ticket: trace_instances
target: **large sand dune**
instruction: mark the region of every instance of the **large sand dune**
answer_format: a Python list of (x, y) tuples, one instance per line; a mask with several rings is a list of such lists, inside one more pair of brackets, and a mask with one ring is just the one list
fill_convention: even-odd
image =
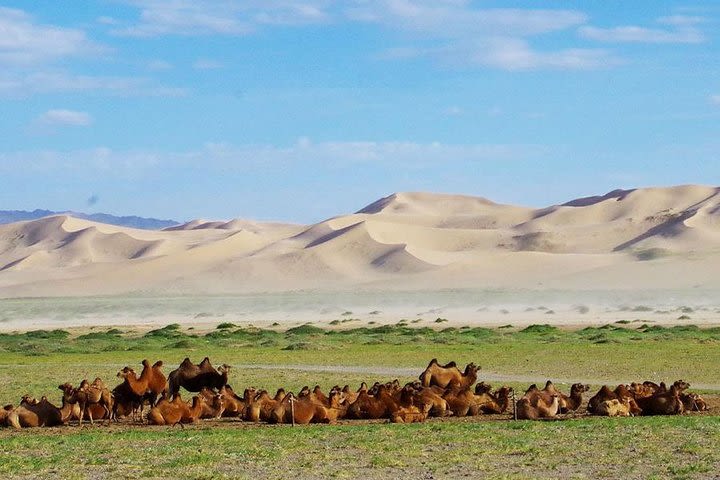
[(701, 185), (619, 191), (540, 209), (497, 204), (482, 198), (424, 193), (398, 193), (379, 200), (356, 212), (307, 226), (233, 220), (228, 222), (198, 220), (161, 231), (139, 230), (96, 223), (61, 215), (0, 226), (0, 297), (127, 294), (134, 293), (239, 293), (309, 289), (347, 289), (379, 290), (465, 288), (587, 289), (720, 288), (720, 189)]

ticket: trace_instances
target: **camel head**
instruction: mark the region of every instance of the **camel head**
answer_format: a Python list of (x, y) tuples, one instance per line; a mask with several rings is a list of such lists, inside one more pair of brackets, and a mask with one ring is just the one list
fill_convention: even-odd
[(485, 393), (489, 393), (492, 389), (491, 385), (484, 382), (481, 382), (476, 385), (475, 392), (475, 394), (480, 395)]
[(25, 403), (26, 404), (32, 405), (36, 405), (39, 403), (37, 399), (28, 394), (26, 394), (21, 397), (21, 404)]
[(220, 374), (229, 374), (229, 372), (231, 368), (231, 366), (226, 364), (223, 364), (217, 369)]
[(590, 386), (586, 384), (582, 384), (576, 383), (571, 386), (571, 394), (576, 393), (581, 394), (589, 391), (590, 390)]
[(683, 380), (678, 380), (673, 383), (673, 386), (677, 387), (676, 388), (676, 389), (682, 392), (690, 387), (689, 383)]
[(133, 369), (131, 367), (127, 366), (124, 367), (124, 368), (117, 373), (117, 377), (120, 378), (125, 378), (128, 374), (132, 373), (134, 374), (135, 373)]

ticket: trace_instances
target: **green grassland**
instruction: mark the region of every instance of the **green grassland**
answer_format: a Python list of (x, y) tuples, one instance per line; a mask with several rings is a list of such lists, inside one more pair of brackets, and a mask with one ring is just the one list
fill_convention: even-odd
[[(714, 478), (720, 470), (720, 418), (713, 414), (660, 418), (609, 419), (578, 417), (561, 421), (515, 422), (506, 419), (433, 420), (421, 425), (360, 424), (320, 425), (303, 427), (251, 425), (236, 421), (205, 422), (185, 429), (126, 425), (0, 431), (0, 475), (4, 478), (170, 478), (283, 478), (291, 475), (301, 478), (397, 478), (412, 475), (419, 478), (614, 478)], [(305, 385), (356, 385), (363, 381), (415, 378), (433, 356), (441, 361), (476, 362), (483, 367), (478, 378), (505, 378), (503, 382), (519, 388), (548, 379), (580, 380), (597, 385), (604, 382), (685, 379), (705, 393), (720, 390), (720, 329), (689, 326), (667, 328), (637, 324), (618, 324), (569, 331), (540, 324), (522, 329), (450, 328), (417, 328), (409, 322), (388, 326), (347, 327), (357, 322), (339, 322), (337, 330), (324, 330), (308, 324), (285, 331), (221, 325), (207, 333), (172, 325), (147, 332), (131, 330), (39, 331), (0, 335), (0, 402), (16, 404), (23, 393), (59, 401), (58, 384), (99, 376), (114, 386), (116, 373), (124, 364), (139, 367), (141, 359), (164, 360), (166, 374), (186, 356), (197, 362), (207, 355), (216, 364), (233, 364), (230, 382), (237, 391), (249, 385), (272, 390), (281, 386), (295, 390)]]

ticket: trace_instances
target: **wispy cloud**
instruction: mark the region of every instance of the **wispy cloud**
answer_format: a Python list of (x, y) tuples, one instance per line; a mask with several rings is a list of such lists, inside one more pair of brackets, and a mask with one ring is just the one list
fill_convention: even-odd
[(106, 47), (89, 40), (84, 32), (80, 30), (55, 26), (38, 24), (34, 21), (33, 17), (22, 10), (0, 7), (0, 66), (26, 66), (65, 58), (98, 54), (107, 51)]
[(608, 28), (602, 28), (591, 26), (580, 27), (578, 31), (581, 37), (590, 40), (609, 43), (686, 43), (690, 44), (701, 43), (706, 40), (705, 36), (696, 26), (706, 20), (702, 17), (676, 15), (667, 17), (662, 17), (656, 20), (657, 23), (669, 26), (673, 28), (651, 28), (633, 25)]
[(124, 0), (124, 2), (139, 9), (139, 19), (131, 25), (116, 28), (111, 31), (118, 35), (145, 37), (165, 35), (190, 35), (194, 36), (215, 34), (230, 35), (244, 35), (252, 32), (262, 25), (292, 25), (322, 22), (328, 19), (326, 8), (329, 2), (322, 0), (289, 1), (285, 0), (256, 0), (244, 1), (222, 0), (175, 0), (171, 1), (149, 0)]
[(50, 126), (89, 126), (93, 120), (89, 113), (85, 112), (63, 109), (52, 109), (54, 110), (49, 110), (38, 117), (39, 123)]
[(41, 94), (63, 92), (81, 92), (90, 93), (94, 92), (122, 96), (166, 96), (173, 97), (186, 95), (187, 91), (183, 88), (163, 86), (148, 78), (130, 77), (111, 77), (84, 75), (79, 75), (63, 71), (39, 71), (30, 73), (22, 72), (0, 72), (0, 96), (25, 97), (35, 94)]
[(582, 12), (571, 10), (533, 9), (489, 9), (473, 8), (468, 1), (450, 0), (380, 0), (372, 2), (353, 2), (357, 4), (346, 9), (345, 14), (350, 19), (358, 21), (383, 24), (394, 29), (399, 29), (427, 34), (440, 38), (465, 38), (471, 35), (510, 35), (529, 36), (563, 30), (586, 22), (587, 16)]
[(316, 168), (345, 168), (351, 165), (369, 164), (418, 169), (431, 166), (472, 163), (529, 160), (545, 157), (549, 154), (549, 148), (541, 145), (489, 144), (458, 145), (438, 143), (350, 141), (316, 143), (307, 138), (301, 138), (294, 144), (286, 147), (269, 145), (234, 145), (226, 143), (208, 143), (200, 149), (185, 152), (117, 151), (104, 147), (72, 151), (29, 151), (9, 153), (0, 153), (0, 171), (20, 173), (25, 169), (49, 173), (59, 170), (82, 173), (88, 175), (106, 175), (142, 176), (152, 171), (165, 172), (169, 169), (181, 169), (189, 172), (200, 168), (207, 173), (234, 170), (281, 170), (287, 166), (304, 164)]
[(224, 67), (224, 64), (218, 61), (213, 60), (209, 59), (198, 59), (193, 63), (192, 68), (198, 70), (209, 70), (220, 69)]

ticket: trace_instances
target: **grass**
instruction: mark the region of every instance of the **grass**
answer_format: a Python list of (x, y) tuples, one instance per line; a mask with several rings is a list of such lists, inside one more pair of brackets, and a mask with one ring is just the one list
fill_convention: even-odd
[(148, 427), (131, 429), (107, 427), (38, 430), (30, 432), (0, 432), (3, 449), (0, 473), (4, 478), (86, 478), (90, 471), (93, 478), (122, 477), (171, 478), (181, 473), (182, 478), (263, 478), (284, 476), (289, 472), (300, 478), (392, 478), (405, 475), (422, 478), (448, 478), (484, 476), (500, 478), (711, 478), (720, 468), (720, 422), (710, 417), (675, 417), (670, 418), (598, 419), (569, 420), (561, 422), (435, 422), (411, 425), (372, 424), (332, 426), (245, 426), (236, 422), (210, 426), (206, 424), (182, 429)]
[[(238, 422), (207, 423), (183, 429), (113, 426), (109, 427), (46, 429), (18, 432), (0, 430), (0, 474), (3, 478), (172, 477), (182, 471), (183, 478), (280, 477), (291, 471), (300, 478), (383, 478), (413, 475), (422, 478), (453, 478), (464, 475), (503, 478), (711, 478), (720, 468), (720, 423), (715, 416), (686, 416), (669, 418), (603, 419), (586, 418), (559, 422), (431, 422), (420, 425), (375, 424), (298, 427), (249, 426)], [(548, 378), (591, 380), (594, 384), (624, 380), (683, 380), (720, 389), (720, 329), (703, 329), (689, 325), (668, 328), (637, 323), (566, 330), (539, 324), (524, 328), (413, 327), (401, 324), (327, 330), (308, 324), (283, 331), (222, 325), (203, 333), (173, 324), (147, 332), (111, 329), (79, 334), (62, 330), (38, 331), (0, 335), (0, 403), (16, 403), (24, 393), (60, 400), (57, 384), (100, 376), (113, 385), (116, 373), (124, 364), (140, 368), (141, 359), (164, 360), (166, 374), (187, 355), (197, 362), (207, 355), (217, 364), (234, 364), (230, 383), (238, 390), (250, 385), (273, 390), (281, 386), (294, 390), (306, 385), (332, 386), (399, 377), (401, 381), (413, 380), (432, 357), (461, 364), (471, 361), (481, 364), (480, 380), (488, 371), (506, 377), (511, 385), (521, 388)], [(254, 363), (265, 368), (241, 368)]]

